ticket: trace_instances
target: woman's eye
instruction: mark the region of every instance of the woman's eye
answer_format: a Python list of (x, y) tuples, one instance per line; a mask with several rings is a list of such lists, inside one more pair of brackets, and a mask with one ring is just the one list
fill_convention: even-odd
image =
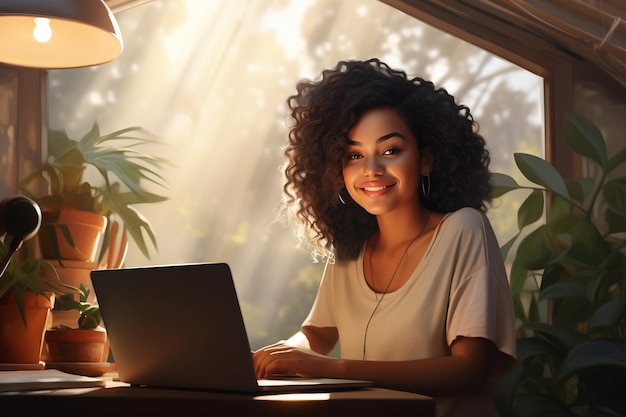
[(349, 153), (346, 155), (346, 159), (351, 160), (356, 160), (361, 158), (361, 155), (357, 153)]
[(383, 153), (383, 155), (392, 155), (396, 154), (400, 152), (400, 149), (396, 148), (387, 148)]

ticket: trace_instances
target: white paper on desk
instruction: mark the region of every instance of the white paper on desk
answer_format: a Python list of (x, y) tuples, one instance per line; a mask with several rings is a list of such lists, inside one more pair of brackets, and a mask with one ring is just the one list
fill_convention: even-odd
[(107, 380), (106, 378), (100, 378), (84, 376), (67, 373), (54, 369), (46, 370), (30, 370), (0, 371), (0, 392), (28, 390), (41, 390), (71, 388), (84, 388), (104, 386)]

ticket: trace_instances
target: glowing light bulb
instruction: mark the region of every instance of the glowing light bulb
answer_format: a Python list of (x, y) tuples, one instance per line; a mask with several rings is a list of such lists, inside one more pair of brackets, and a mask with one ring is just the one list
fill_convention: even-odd
[(46, 43), (51, 39), (52, 35), (52, 31), (50, 25), (50, 20), (47, 18), (35, 18), (35, 27), (33, 30), (33, 36), (36, 41), (42, 43)]

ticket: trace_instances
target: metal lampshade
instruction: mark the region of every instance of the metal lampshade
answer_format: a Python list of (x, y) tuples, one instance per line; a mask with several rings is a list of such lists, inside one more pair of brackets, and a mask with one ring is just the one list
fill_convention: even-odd
[(114, 60), (122, 51), (123, 43), (117, 22), (112, 12), (103, 0), (0, 0), (0, 63), (26, 67), (54, 69), (83, 67), (101, 64)]

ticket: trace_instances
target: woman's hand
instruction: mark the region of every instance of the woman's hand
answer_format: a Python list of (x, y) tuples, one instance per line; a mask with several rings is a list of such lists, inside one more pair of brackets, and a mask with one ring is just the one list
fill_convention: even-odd
[(458, 337), (451, 346), (451, 355), (431, 358), (402, 361), (378, 361), (348, 360), (325, 356), (310, 349), (306, 346), (292, 344), (292, 339), (276, 343), (252, 352), (257, 378), (266, 379), (278, 374), (309, 377), (348, 378), (374, 381), (376, 386), (418, 393), (431, 396), (472, 395), (480, 392), (488, 381), (493, 368), (493, 363), (498, 352), (492, 341), (481, 338), (468, 338)]
[(295, 346), (284, 341), (281, 341), (252, 352), (256, 375), (260, 379), (266, 379), (278, 374), (308, 377), (324, 376), (326, 369), (334, 359), (324, 355), (319, 354), (309, 349), (299, 346)]

